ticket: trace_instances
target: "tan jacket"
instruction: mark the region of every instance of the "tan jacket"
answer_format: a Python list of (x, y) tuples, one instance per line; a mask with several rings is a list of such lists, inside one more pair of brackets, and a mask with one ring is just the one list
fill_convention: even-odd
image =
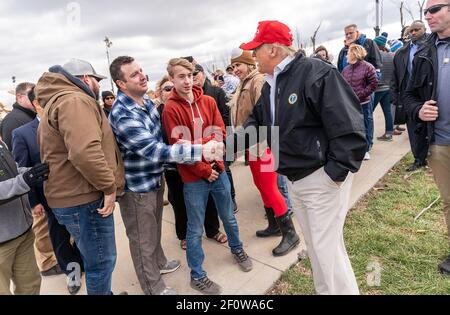
[(88, 89), (80, 81), (78, 85), (69, 80), (66, 75), (57, 73), (45, 73), (38, 82), (36, 89), (37, 99), (45, 109), (38, 131), (38, 140), (40, 147), (42, 161), (49, 164), (50, 168), (49, 178), (45, 185), (45, 192), (50, 208), (65, 208), (78, 206), (93, 202), (100, 199), (106, 194), (110, 194), (116, 191), (120, 194), (124, 186), (124, 165), (114, 135), (105, 114)]
[[(242, 127), (252, 112), (254, 107), (259, 99), (261, 95), (262, 88), (265, 83), (265, 76), (257, 71), (259, 70), (254, 70), (240, 84), (230, 104), (231, 122), (233, 128)], [(266, 140), (261, 143), (249, 149), (251, 154), (254, 156), (261, 157), (264, 153), (267, 147)]]

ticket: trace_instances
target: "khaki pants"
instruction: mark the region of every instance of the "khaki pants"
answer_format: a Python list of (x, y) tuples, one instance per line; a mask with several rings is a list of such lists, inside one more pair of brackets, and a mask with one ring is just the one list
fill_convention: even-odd
[(36, 239), (34, 247), (35, 251), (36, 260), (40, 271), (46, 271), (52, 268), (57, 265), (57, 260), (53, 250), (52, 244), (50, 239), (47, 218), (46, 214), (42, 216), (33, 216), (33, 230)]
[(34, 235), (31, 230), (24, 235), (16, 239), (6, 243), (0, 246), (0, 295), (11, 295), (10, 286), (12, 281), (15, 287), (14, 294), (19, 295), (37, 295), (40, 293), (41, 277), (37, 266), (33, 248), (34, 240)]
[(157, 191), (142, 194), (136, 193), (126, 193), (119, 201), (122, 217), (126, 230), (129, 241), (130, 250), (135, 270), (143, 292), (147, 295), (158, 295), (167, 287), (161, 277), (160, 270), (167, 262), (161, 243), (162, 220), (163, 206), (164, 184), (161, 189)]
[(354, 175), (350, 173), (343, 185), (339, 186), (326, 174), (323, 167), (309, 176), (294, 183), (289, 182), (289, 193), (298, 221), (301, 226), (304, 235), (309, 257), (312, 265), (313, 275), (316, 292), (321, 295), (358, 295), (359, 291), (354, 273), (344, 243), (343, 230), (348, 209), (351, 190)]
[(431, 156), (429, 157), (429, 161), (434, 175), (435, 181), (438, 187), (443, 201), (443, 205), (449, 238), (449, 245), (450, 243), (450, 146), (439, 146), (435, 145), (431, 147)]

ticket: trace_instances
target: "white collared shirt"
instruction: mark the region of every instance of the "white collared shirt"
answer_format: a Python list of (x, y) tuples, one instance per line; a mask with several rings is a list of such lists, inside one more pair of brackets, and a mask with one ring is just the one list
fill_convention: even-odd
[(271, 87), (270, 92), (270, 100), (271, 118), (272, 126), (274, 126), (275, 122), (275, 115), (276, 97), (277, 93), (276, 88), (276, 84), (278, 75), (285, 69), (287, 65), (291, 63), (294, 59), (293, 57), (289, 56), (288, 56), (279, 64), (275, 67), (273, 75), (267, 74), (265, 75), (266, 79), (266, 81), (270, 86)]

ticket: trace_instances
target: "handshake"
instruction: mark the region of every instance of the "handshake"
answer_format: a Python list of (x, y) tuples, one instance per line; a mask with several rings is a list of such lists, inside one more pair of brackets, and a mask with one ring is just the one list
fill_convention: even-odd
[(222, 161), (225, 153), (225, 146), (223, 142), (218, 142), (214, 140), (211, 141), (203, 145), (202, 149), (204, 158), (207, 162)]

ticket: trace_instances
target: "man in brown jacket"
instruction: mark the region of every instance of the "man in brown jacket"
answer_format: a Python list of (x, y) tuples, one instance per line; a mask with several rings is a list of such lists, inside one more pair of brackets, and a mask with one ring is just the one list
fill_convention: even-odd
[[(65, 226), (75, 240), (83, 259), (88, 295), (111, 295), (111, 280), (116, 261), (116, 251), (113, 213), (117, 194), (124, 187), (124, 174), (123, 163), (109, 123), (102, 109), (97, 101), (99, 96), (99, 81), (106, 78), (97, 74), (89, 62), (74, 59), (63, 66), (55, 66), (42, 76), (37, 85), (36, 92), (38, 100), (45, 108), (38, 134), (42, 160), (49, 164), (51, 174), (45, 188), (45, 195), (59, 223)], [(73, 272), (76, 281), (80, 281), (80, 269), (75, 262), (70, 268)]]

